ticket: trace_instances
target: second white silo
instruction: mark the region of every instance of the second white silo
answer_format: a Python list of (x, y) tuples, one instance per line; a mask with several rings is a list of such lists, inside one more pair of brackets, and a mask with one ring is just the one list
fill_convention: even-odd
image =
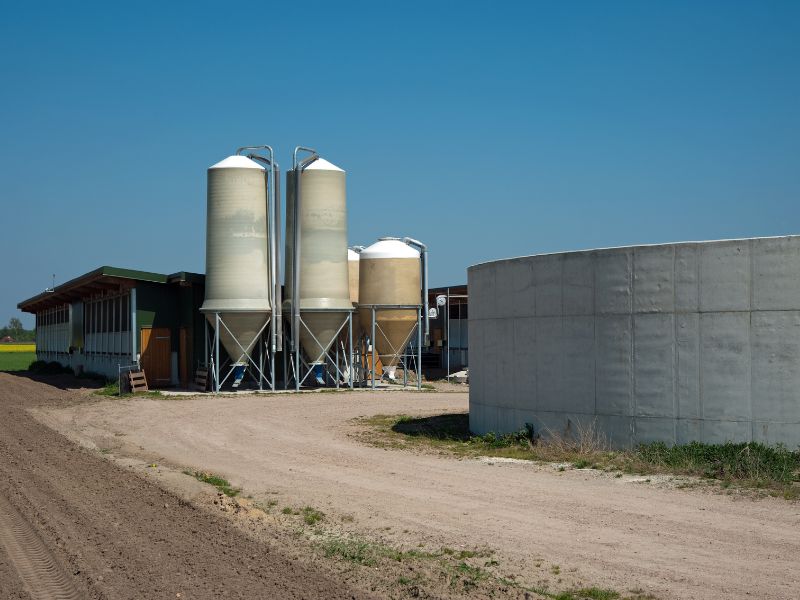
[[(295, 325), (293, 335), (297, 339), (310, 364), (323, 364), (325, 357), (352, 308), (349, 285), (346, 198), (346, 175), (344, 170), (321, 158), (317, 158), (299, 171), (300, 194), (297, 199), (297, 167), (287, 173), (286, 300), (293, 304), (296, 293), (302, 324)], [(299, 229), (299, 250), (295, 251), (295, 226)], [(299, 214), (294, 213), (299, 199)], [(295, 271), (299, 277), (294, 281)]]

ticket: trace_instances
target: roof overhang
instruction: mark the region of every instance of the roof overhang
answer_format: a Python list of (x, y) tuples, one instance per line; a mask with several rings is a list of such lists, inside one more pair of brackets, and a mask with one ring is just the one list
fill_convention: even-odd
[(104, 266), (59, 285), (52, 290), (43, 292), (18, 304), (18, 308), (25, 312), (34, 313), (54, 307), (104, 293), (120, 292), (133, 287), (139, 282), (167, 283), (168, 276), (162, 274)]

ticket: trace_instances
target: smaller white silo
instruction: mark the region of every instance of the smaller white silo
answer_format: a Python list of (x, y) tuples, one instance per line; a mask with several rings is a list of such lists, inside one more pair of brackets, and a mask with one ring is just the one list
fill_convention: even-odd
[(359, 318), (361, 326), (369, 335), (372, 330), (372, 309), (367, 306), (379, 305), (387, 308), (375, 309), (375, 338), (372, 343), (387, 375), (392, 379), (401, 355), (410, 341), (418, 321), (418, 311), (412, 308), (391, 308), (396, 307), (419, 305), (421, 301), (421, 283), (420, 252), (398, 238), (383, 238), (361, 251), (359, 271)]

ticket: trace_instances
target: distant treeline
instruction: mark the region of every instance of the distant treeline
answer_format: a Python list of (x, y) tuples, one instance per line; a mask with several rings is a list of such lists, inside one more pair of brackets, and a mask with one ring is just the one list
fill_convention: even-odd
[(0, 339), (9, 336), (16, 341), (25, 341), (29, 342), (35, 340), (35, 330), (27, 330), (23, 328), (20, 320), (16, 318), (12, 318), (7, 326), (0, 328)]

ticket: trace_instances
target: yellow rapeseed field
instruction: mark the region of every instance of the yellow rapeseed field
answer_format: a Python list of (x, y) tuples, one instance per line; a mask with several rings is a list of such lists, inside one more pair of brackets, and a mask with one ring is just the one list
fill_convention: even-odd
[(35, 344), (31, 343), (7, 343), (5, 344), (0, 344), (0, 353), (8, 353), (35, 352)]

